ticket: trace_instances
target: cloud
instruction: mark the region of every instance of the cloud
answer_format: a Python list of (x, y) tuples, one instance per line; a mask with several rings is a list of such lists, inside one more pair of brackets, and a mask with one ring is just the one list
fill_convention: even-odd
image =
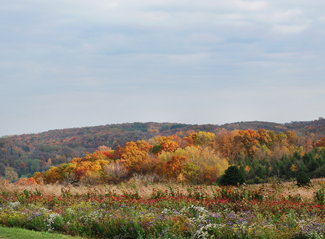
[(169, 58), (172, 64), (187, 64), (187, 65), (191, 63), (191, 65), (205, 60), (208, 58), (208, 54), (204, 53), (200, 53), (196, 54), (191, 54), (173, 55), (169, 55)]
[[(281, 122), (318, 117), (323, 97), (318, 91), (325, 91), (323, 81), (325, 58), (323, 22), (325, 2), (315, 0), (290, 2), (277, 0), (254, 1), (242, 0), (219, 1), (213, 0), (145, 0), (141, 1), (125, 0), (58, 0), (53, 2), (34, 0), (28, 1), (12, 0), (1, 3), (0, 10), (0, 70), (0, 97), (5, 104), (0, 105), (0, 122), (7, 129), (6, 134), (76, 126), (138, 121), (165, 121), (193, 123), (221, 123), (246, 120), (275, 120)], [(312, 100), (316, 100), (315, 107), (308, 107)], [(308, 85), (310, 90), (303, 93)]]
[(265, 9), (267, 6), (267, 2), (263, 1), (246, 1), (236, 0), (234, 1), (229, 1), (236, 7), (243, 10), (255, 11), (259, 11)]
[(325, 16), (321, 16), (320, 18), (319, 16), (319, 21), (322, 21), (320, 22), (325, 23)]
[(171, 19), (172, 15), (166, 12), (144, 12), (138, 17), (145, 19), (145, 20), (154, 21), (163, 21)]
[(284, 11), (279, 11), (275, 12), (272, 16), (272, 20), (279, 22), (286, 21), (290, 20), (295, 17), (300, 16), (302, 15), (302, 11), (299, 9), (292, 9)]
[(297, 34), (302, 32), (306, 30), (308, 26), (309, 25), (275, 25), (272, 29), (273, 31), (284, 34)]

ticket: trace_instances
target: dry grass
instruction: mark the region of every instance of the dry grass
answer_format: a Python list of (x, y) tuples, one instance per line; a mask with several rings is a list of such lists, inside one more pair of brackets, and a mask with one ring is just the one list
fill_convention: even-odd
[[(73, 194), (79, 193), (80, 194), (85, 194), (89, 192), (98, 193), (102, 194), (109, 190), (114, 192), (119, 195), (123, 195), (123, 191), (133, 192), (138, 191), (139, 195), (146, 198), (152, 195), (153, 190), (169, 191), (171, 186), (175, 192), (181, 192), (186, 195), (187, 189), (192, 186), (189, 185), (173, 183), (151, 183), (145, 180), (141, 180), (135, 177), (129, 180), (128, 182), (115, 185), (106, 185), (84, 186), (80, 186), (76, 187), (69, 184), (65, 185), (56, 184), (23, 186), (12, 184), (4, 183), (0, 179), (0, 191), (21, 192), (25, 190), (32, 191), (38, 190), (44, 194), (55, 195), (60, 196), (62, 193), (61, 189), (68, 190)], [(321, 182), (325, 182), (325, 178), (320, 179), (312, 179), (312, 187), (298, 187), (295, 182), (286, 182), (278, 184), (262, 184), (248, 185), (247, 187), (252, 190), (258, 189), (259, 187), (263, 187), (267, 193), (270, 190), (275, 190), (278, 196), (285, 196), (290, 195), (294, 196), (299, 194), (304, 200), (313, 200), (313, 195), (316, 190), (321, 188), (322, 186)], [(220, 188), (219, 186), (215, 186), (199, 185), (198, 187), (210, 196), (213, 196), (213, 192)]]

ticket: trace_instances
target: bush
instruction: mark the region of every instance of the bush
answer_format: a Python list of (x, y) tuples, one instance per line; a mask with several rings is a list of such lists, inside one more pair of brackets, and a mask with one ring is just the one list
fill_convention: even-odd
[(262, 181), (260, 177), (256, 176), (254, 179), (254, 183), (257, 184), (261, 183)]
[(297, 184), (299, 187), (302, 186), (310, 186), (311, 182), (309, 176), (302, 170), (300, 170), (297, 177)]
[(110, 176), (115, 177), (121, 179), (123, 179), (127, 177), (128, 173), (128, 171), (124, 165), (120, 163), (116, 162), (108, 164), (106, 164), (103, 168), (104, 173)]
[(219, 181), (219, 185), (225, 185), (223, 186), (232, 185), (237, 185), (238, 183), (241, 184), (245, 183), (245, 181), (244, 177), (242, 173), (238, 168), (237, 166), (230, 166), (225, 172), (222, 176)]
[(325, 166), (318, 168), (314, 171), (310, 173), (310, 177), (313, 178), (317, 178), (324, 177), (325, 173)]
[(246, 181), (246, 184), (254, 184), (254, 180), (252, 179), (250, 179)]

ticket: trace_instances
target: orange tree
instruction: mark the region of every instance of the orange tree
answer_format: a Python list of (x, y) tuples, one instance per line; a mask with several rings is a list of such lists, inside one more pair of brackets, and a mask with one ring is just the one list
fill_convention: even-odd
[(126, 144), (122, 151), (120, 160), (119, 161), (128, 169), (130, 173), (137, 172), (137, 173), (141, 173), (141, 168), (149, 159), (149, 151), (152, 147), (153, 146), (143, 140), (135, 142), (130, 142), (126, 143)]
[(255, 156), (255, 150), (256, 152), (258, 145), (259, 147), (259, 142), (260, 136), (256, 131), (252, 130), (241, 130), (238, 132), (241, 141), (243, 145), (244, 150), (246, 154), (250, 158), (254, 158)]

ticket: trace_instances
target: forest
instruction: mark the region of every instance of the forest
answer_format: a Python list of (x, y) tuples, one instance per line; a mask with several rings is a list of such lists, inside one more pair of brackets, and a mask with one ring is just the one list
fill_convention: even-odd
[[(123, 166), (128, 173), (120, 178), (111, 179), (117, 181), (135, 174), (153, 174), (162, 176), (166, 178), (174, 178), (182, 172), (182, 176), (193, 183), (210, 182), (215, 182), (227, 165), (235, 164), (239, 166), (249, 181), (262, 182), (267, 177), (274, 176), (281, 178), (288, 179), (295, 176), (297, 169), (304, 168), (313, 178), (321, 175), (324, 170), (323, 165), (322, 140), (325, 134), (325, 119), (320, 119), (315, 121), (303, 122), (293, 122), (289, 124), (279, 124), (264, 122), (241, 122), (219, 126), (215, 125), (196, 125), (161, 123), (135, 123), (56, 130), (35, 134), (8, 136), (0, 138), (0, 176), (13, 175), (12, 181), (22, 177), (31, 177), (37, 172), (46, 172), (51, 167), (60, 168), (64, 165), (73, 165), (90, 157), (97, 158)], [(159, 167), (166, 168), (163, 163), (171, 165), (175, 160), (179, 163), (181, 168), (169, 175), (159, 171)], [(138, 161), (144, 164), (134, 166), (128, 165), (130, 152), (140, 155)], [(102, 181), (104, 176), (99, 175)], [(101, 173), (104, 168), (102, 164)]]

